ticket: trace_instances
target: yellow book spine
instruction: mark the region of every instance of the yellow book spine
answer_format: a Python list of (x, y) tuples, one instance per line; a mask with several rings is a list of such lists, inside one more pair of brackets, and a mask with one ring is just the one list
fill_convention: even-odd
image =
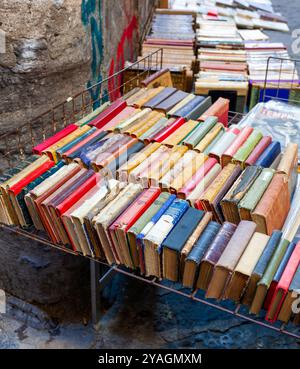
[(222, 129), (223, 131), (223, 124), (221, 123), (217, 123), (207, 134), (194, 148), (194, 150), (198, 150), (199, 152), (203, 152), (207, 147), (215, 138)]

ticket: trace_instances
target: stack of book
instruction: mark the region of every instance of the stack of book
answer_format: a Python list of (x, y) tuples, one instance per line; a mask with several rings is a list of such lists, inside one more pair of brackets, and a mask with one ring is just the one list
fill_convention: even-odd
[(33, 149), (34, 154), (2, 175), (0, 187), (0, 223), (27, 228), (33, 226), (38, 230), (47, 233), (52, 242), (73, 248), (78, 253), (139, 270), (144, 274), (181, 282), (185, 287), (205, 289), (208, 298), (227, 298), (250, 305), (250, 312), (257, 313), (265, 307), (268, 320), (289, 320), (291, 316), (292, 293), (299, 283), (299, 243), (294, 242), (300, 220), (299, 196), (300, 189), (297, 183), (298, 145), (289, 143), (282, 152), (280, 143), (249, 125), (227, 127), (229, 101), (221, 98), (211, 105), (211, 99), (189, 94), (173, 88), (163, 86), (154, 88), (141, 88), (99, 109), (80, 121), (68, 126)]

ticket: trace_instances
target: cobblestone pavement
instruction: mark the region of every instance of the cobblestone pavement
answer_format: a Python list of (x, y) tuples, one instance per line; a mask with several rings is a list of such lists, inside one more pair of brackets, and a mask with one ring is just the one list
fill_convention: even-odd
[[(300, 348), (300, 342), (271, 330), (263, 328), (179, 296), (122, 276), (115, 276), (112, 288), (106, 292), (106, 311), (103, 317), (99, 331), (95, 332), (90, 324), (86, 325), (80, 322), (76, 324), (59, 323), (56, 328), (33, 329), (28, 324), (22, 323), (5, 315), (0, 315), (0, 348)], [(291, 30), (300, 28), (300, 4), (298, 0), (273, 0), (274, 8), (288, 18)], [(272, 40), (281, 41), (291, 46), (291, 35), (275, 32), (268, 32)], [(292, 57), (300, 57), (293, 53)]]

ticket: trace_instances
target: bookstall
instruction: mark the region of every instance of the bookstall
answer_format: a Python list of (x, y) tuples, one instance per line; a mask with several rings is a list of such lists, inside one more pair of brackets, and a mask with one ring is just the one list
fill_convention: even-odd
[[(215, 105), (208, 99), (193, 96), (170, 87), (168, 69), (157, 73), (157, 65), (163, 65), (163, 53), (160, 49), (132, 64), (140, 71), (140, 64), (147, 65), (138, 75), (124, 82), (126, 68), (92, 87), (99, 89), (99, 98), (93, 99), (88, 89), (65, 101), (17, 130), (0, 137), (2, 170), (1, 229), (48, 245), (59, 251), (90, 259), (92, 311), (92, 317), (95, 328), (100, 319), (101, 291), (117, 272), (186, 297), (254, 323), (300, 339), (297, 315), (291, 323), (290, 299), (284, 301), (285, 311), (279, 310), (283, 302), (273, 301), (273, 295), (281, 284), (283, 276), (291, 281), (299, 264), (299, 236), (297, 245), (293, 242), (297, 236), (297, 224), (299, 188), (297, 181), (298, 150), (294, 144), (276, 142), (247, 124), (244, 130), (242, 114), (230, 112), (228, 102), (222, 101)], [(266, 176), (279, 196), (269, 205), (270, 199), (262, 197), (257, 203), (276, 208), (281, 201), (288, 204), (274, 219), (266, 217), (254, 207), (257, 221), (249, 221), (247, 217), (236, 220), (232, 211), (226, 212), (226, 204), (231, 204), (230, 209), (236, 209), (236, 193), (245, 195), (245, 188), (250, 191), (255, 183), (261, 188)], [(227, 258), (232, 263), (232, 246), (218, 263), (206, 255), (207, 266), (213, 265), (214, 274), (207, 278), (195, 277), (204, 254), (198, 252), (217, 242), (215, 237), (222, 230), (227, 232), (227, 245), (236, 245), (234, 238), (243, 233), (243, 242), (239, 242), (239, 264), (228, 267), (228, 273), (237, 278), (221, 279), (216, 275), (223, 271)], [(277, 244), (282, 257), (269, 256), (270, 263), (261, 275), (262, 287), (269, 286), (267, 298), (272, 298), (267, 307), (268, 320), (261, 309), (263, 301), (257, 292), (247, 290), (255, 304), (250, 305), (251, 315), (244, 299), (245, 283), (238, 275), (246, 276), (247, 288), (252, 280), (252, 272), (260, 260), (250, 252), (254, 247), (258, 255), (263, 255)], [(50, 202), (41, 201), (48, 214), (45, 219), (37, 216), (34, 207), (40, 196), (37, 185), (50, 184), (53, 172), (59, 178), (63, 166), (67, 168), (70, 184), (66, 189), (67, 195), (52, 212)], [(122, 211), (127, 220), (133, 218), (127, 225), (124, 242), (119, 243), (118, 249), (111, 248), (103, 228), (105, 223), (120, 237), (117, 223), (108, 220), (108, 215), (119, 222), (114, 204), (124, 203)], [(74, 197), (92, 209), (104, 189), (110, 188), (98, 205), (104, 212), (92, 213), (96, 228), (90, 230), (74, 223), (80, 217)], [(172, 215), (175, 210), (182, 215), (176, 221), (183, 231), (181, 241), (169, 230), (160, 242), (157, 237), (161, 217)], [(146, 230), (137, 223), (128, 206), (131, 202), (137, 205), (146, 222), (153, 222), (145, 240), (148, 251), (140, 255), (141, 248), (131, 247)], [(40, 176), (25, 178), (23, 182), (15, 179), (23, 170), (36, 166)], [(129, 175), (137, 178), (122, 185), (105, 171), (114, 163), (120, 180), (127, 181)], [(150, 251), (156, 243), (163, 244), (164, 256), (162, 265)], [(196, 157), (195, 161), (181, 168), (187, 177), (181, 181), (177, 175), (181, 161), (190, 160), (189, 156)], [(153, 161), (160, 166), (159, 178), (155, 172), (145, 172), (142, 166)], [(107, 150), (95, 160), (88, 155), (104, 143), (107, 139)], [(124, 145), (135, 154), (132, 160), (121, 150)], [(16, 168), (16, 159), (27, 160), (26, 167)], [(61, 182), (56, 178), (56, 188), (61, 188), (68, 183), (62, 177)], [(82, 147), (92, 143), (91, 148), (78, 156)], [(182, 260), (178, 265), (177, 253), (180, 242)], [(217, 193), (210, 184), (222, 182)], [(170, 191), (160, 191), (158, 184), (165, 184)], [(239, 149), (232, 151), (232, 144), (240, 140)], [(121, 145), (115, 147), (117, 159), (110, 150), (120, 141)], [(250, 210), (243, 196), (243, 209)], [(92, 234), (100, 236), (101, 244), (93, 238)], [(54, 187), (49, 198), (56, 199)], [(220, 288), (220, 280), (224, 285), (224, 295)], [(170, 169), (163, 165), (171, 160)], [(200, 242), (196, 249), (193, 239)], [(222, 164), (222, 157), (230, 160)], [(15, 184), (7, 184), (12, 177)], [(273, 274), (266, 280), (266, 272)], [(279, 274), (279, 280), (275, 279), (276, 270)], [(230, 150), (224, 151), (225, 142)], [(191, 249), (197, 252), (192, 258)], [(155, 222), (153, 216), (161, 215)], [(141, 151), (144, 159), (138, 159)], [(283, 315), (277, 321), (278, 313)]]

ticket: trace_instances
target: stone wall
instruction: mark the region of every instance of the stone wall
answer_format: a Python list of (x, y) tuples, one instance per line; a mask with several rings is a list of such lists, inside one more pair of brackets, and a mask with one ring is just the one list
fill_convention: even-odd
[[(0, 133), (16, 127), (30, 119), (35, 117), (70, 96), (99, 81), (122, 66), (125, 59), (136, 57), (136, 42), (148, 16), (154, 0), (77, 0), (1, 0), (0, 5), (0, 27), (6, 34), (6, 54), (0, 54)], [(93, 94), (98, 94), (98, 90), (94, 88)]]

